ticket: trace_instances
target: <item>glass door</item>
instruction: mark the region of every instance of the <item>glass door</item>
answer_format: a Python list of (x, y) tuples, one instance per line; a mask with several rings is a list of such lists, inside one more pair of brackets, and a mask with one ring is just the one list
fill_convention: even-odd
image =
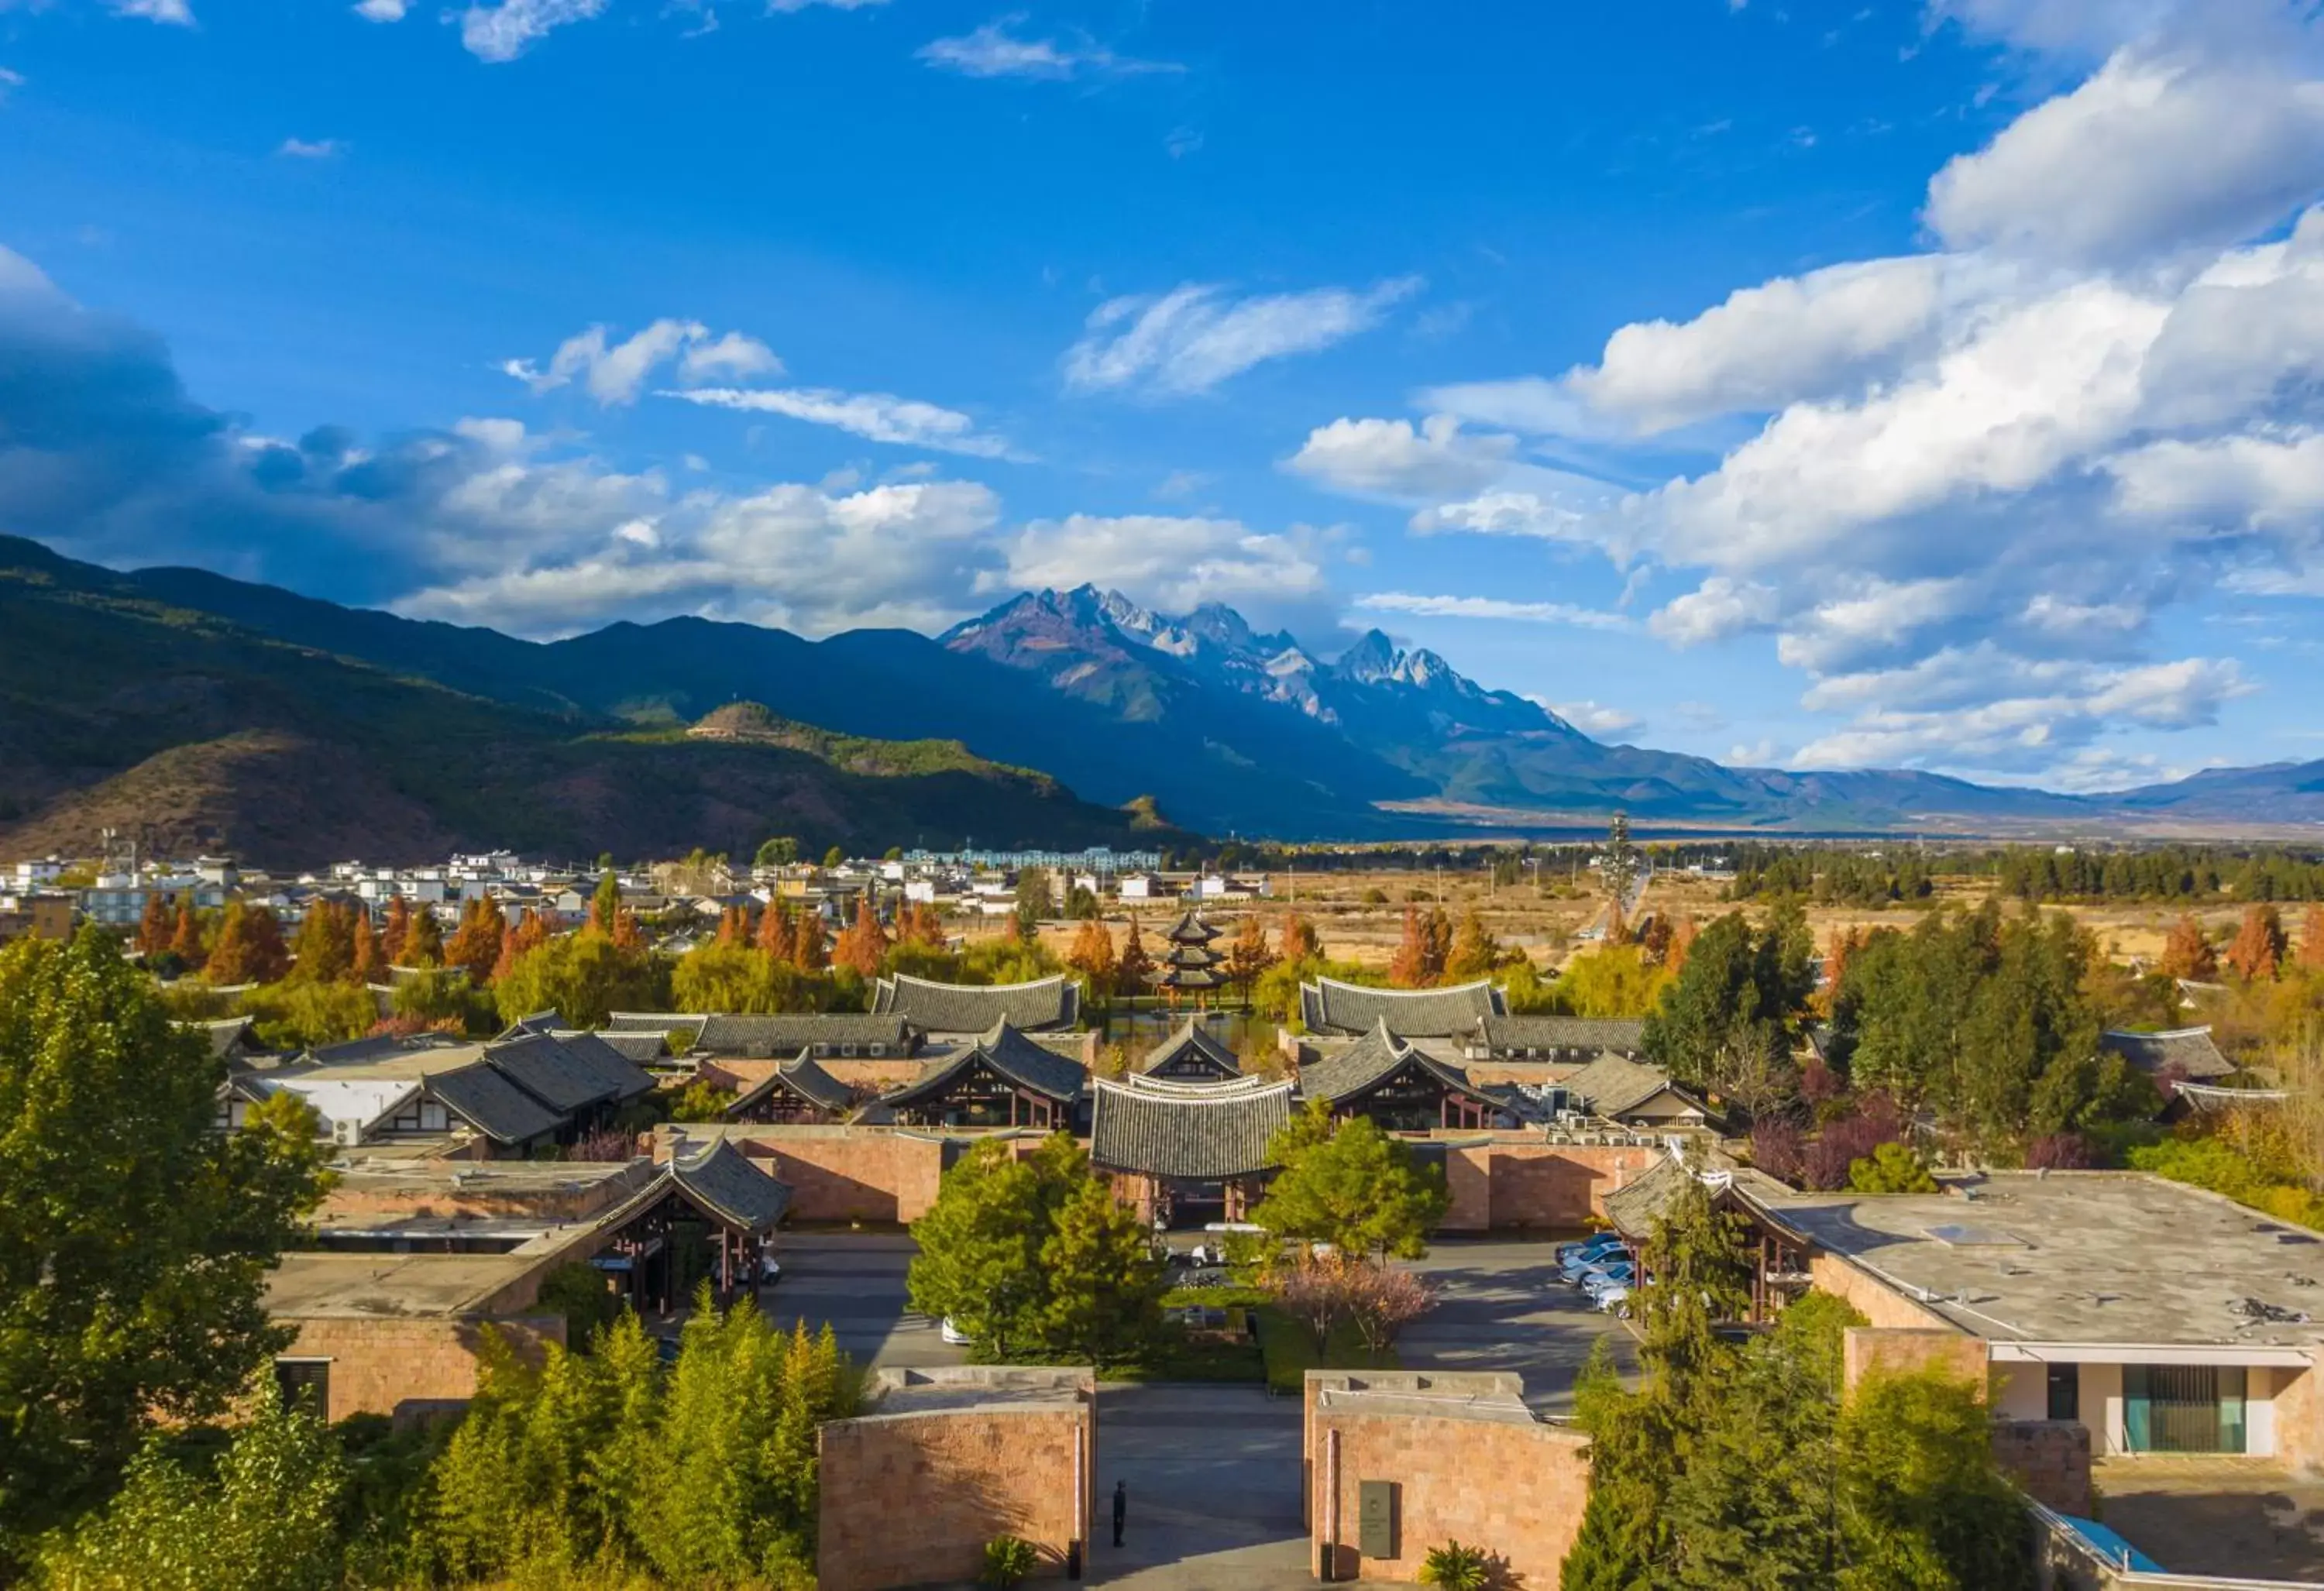
[(2128, 1451), (2160, 1453), (2241, 1453), (2246, 1450), (2246, 1371), (2241, 1366), (2126, 1366), (2124, 1369), (2125, 1432)]

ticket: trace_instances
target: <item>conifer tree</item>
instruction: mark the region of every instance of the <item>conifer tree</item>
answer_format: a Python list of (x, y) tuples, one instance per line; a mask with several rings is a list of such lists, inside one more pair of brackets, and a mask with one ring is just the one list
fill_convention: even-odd
[(791, 954), (788, 959), (803, 971), (821, 971), (829, 966), (829, 961), (825, 928), (819, 910), (808, 908), (799, 914), (793, 926)]
[(1245, 1001), (1250, 1002), (1256, 983), (1278, 959), (1277, 953), (1269, 944), (1262, 919), (1255, 913), (1244, 915), (1230, 944), (1224, 968), (1227, 977), (1240, 989)]
[(472, 983), (481, 986), (490, 976), (499, 959), (507, 927), (498, 902), (480, 894), (470, 897), (464, 905), (458, 927), (443, 952), (445, 965), (466, 969)]
[(167, 899), (156, 890), (147, 896), (135, 938), (136, 948), (149, 960), (169, 951), (172, 928), (172, 921)]
[(1391, 985), (1398, 988), (1414, 989), (1426, 986), (1431, 980), (1428, 970), (1428, 943), (1425, 925), (1416, 906), (1408, 904), (1405, 907), (1400, 941), (1390, 963), (1388, 976)]
[(770, 903), (758, 922), (756, 947), (776, 961), (792, 961), (795, 953), (795, 941), (788, 902), (781, 897), (775, 897)]
[(358, 901), (352, 906), (350, 912), (349, 958), (346, 977), (349, 981), (358, 984), (367, 983), (376, 976), (383, 961), (367, 903)]
[(1118, 961), (1110, 931), (1102, 919), (1093, 917), (1083, 920), (1065, 958), (1066, 965), (1083, 976), (1093, 994), (1102, 998), (1111, 990)]
[(1279, 949), (1281, 960), (1296, 964), (1322, 959), (1324, 952), (1314, 925), (1294, 907), (1286, 915), (1281, 930)]
[(602, 875), (594, 893), (586, 925), (588, 929), (611, 938), (620, 909), (620, 894), (618, 879), (610, 869)]
[(1452, 926), (1449, 916), (1441, 906), (1429, 912), (1425, 926), (1426, 983), (1434, 985), (1443, 980), (1451, 952), (1452, 941)]
[(2237, 977), (2247, 982), (2273, 981), (2289, 946), (2278, 911), (2273, 905), (2256, 904), (2246, 908), (2236, 937), (2227, 952), (2226, 962)]
[(227, 904), (205, 967), (205, 978), (215, 986), (274, 982), (282, 977), (290, 966), (289, 952), (281, 937), (279, 923), (270, 908), (237, 900)]
[(431, 908), (423, 905), (411, 913), (404, 941), (402, 964), (413, 967), (430, 968), (441, 965), (444, 956), (444, 941), (439, 923)]
[(2300, 967), (2310, 970), (2324, 969), (2324, 906), (2310, 906), (2303, 916), (2297, 958)]
[(407, 964), (408, 941), (411, 929), (412, 915), (409, 899), (399, 893), (391, 898), (385, 921), (381, 929), (378, 950), (381, 961), (385, 967)]
[(1444, 976), (1450, 979), (1468, 980), (1489, 976), (1501, 959), (1501, 947), (1483, 922), (1480, 915), (1473, 906), (1465, 912), (1452, 937), (1444, 965)]
[(169, 948), (190, 970), (202, 970), (206, 961), (205, 940), (190, 892), (180, 898), (173, 931)]
[(859, 897), (855, 920), (838, 936), (832, 957), (834, 966), (852, 969), (867, 979), (878, 976), (889, 949), (889, 940), (867, 895)]
[(2197, 981), (2213, 981), (2218, 975), (2218, 957), (2199, 920), (2190, 913), (2182, 915), (2169, 932), (2158, 969), (2164, 976)]
[(337, 902), (320, 898), (311, 901), (291, 944), (295, 961), (292, 973), (300, 982), (319, 984), (343, 980), (353, 956), (353, 915)]
[(1133, 998), (1143, 992), (1153, 969), (1151, 959), (1144, 945), (1138, 918), (1134, 913), (1130, 916), (1128, 933), (1116, 961), (1114, 974), (1115, 985), (1122, 995)]

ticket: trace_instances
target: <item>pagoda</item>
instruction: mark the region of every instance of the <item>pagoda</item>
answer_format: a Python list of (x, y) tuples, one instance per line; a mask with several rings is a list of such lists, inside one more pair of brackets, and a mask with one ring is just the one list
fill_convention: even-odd
[(1222, 932), (1206, 924), (1196, 910), (1187, 910), (1165, 935), (1169, 947), (1148, 979), (1176, 1004), (1182, 995), (1193, 994), (1199, 1005), (1211, 992), (1224, 988), (1228, 980), (1221, 969), (1226, 957), (1209, 947)]

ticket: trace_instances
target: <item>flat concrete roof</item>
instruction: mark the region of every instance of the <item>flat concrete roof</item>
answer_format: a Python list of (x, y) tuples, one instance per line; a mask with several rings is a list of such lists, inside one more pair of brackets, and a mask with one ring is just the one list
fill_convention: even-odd
[(2107, 1345), (2308, 1347), (2324, 1339), (2324, 1321), (2271, 1320), (2236, 1312), (2246, 1300), (2285, 1311), (2324, 1318), (2324, 1237), (2201, 1190), (2144, 1173), (2107, 1172), (2003, 1173), (1955, 1181), (1935, 1195), (1771, 1194), (1753, 1187), (1748, 1200), (1830, 1253), (1849, 1258), (1946, 1320), (1992, 1341)]
[(982, 1409), (1060, 1410), (1082, 1407), (1084, 1392), (1093, 1385), (1092, 1370), (1066, 1366), (939, 1366), (883, 1369), (875, 1373), (872, 1385), (873, 1395), (861, 1418), (880, 1418)]
[(1371, 1391), (1327, 1387), (1318, 1391), (1316, 1402), (1319, 1412), (1337, 1412), (1359, 1415), (1439, 1418), (1531, 1426), (1542, 1423), (1533, 1411), (1518, 1399), (1497, 1395), (1473, 1396), (1434, 1396), (1425, 1393)]
[(416, 1199), (464, 1193), (501, 1197), (586, 1192), (612, 1181), (635, 1182), (640, 1187), (652, 1179), (653, 1166), (642, 1156), (625, 1161), (563, 1161), (355, 1160), (337, 1171), (337, 1189), (368, 1197), (392, 1197), (408, 1192)]
[(270, 1278), (265, 1302), (269, 1314), (278, 1319), (349, 1318), (445, 1318), (467, 1314), (542, 1263), (540, 1253), (486, 1254), (352, 1254), (304, 1251), (286, 1255)]

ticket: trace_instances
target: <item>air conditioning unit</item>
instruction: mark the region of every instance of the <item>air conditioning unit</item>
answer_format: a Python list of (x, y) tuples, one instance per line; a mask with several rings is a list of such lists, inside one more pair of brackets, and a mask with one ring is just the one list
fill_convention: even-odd
[(332, 1122), (332, 1139), (335, 1145), (344, 1147), (359, 1146), (363, 1137), (363, 1125), (359, 1119), (339, 1118)]

